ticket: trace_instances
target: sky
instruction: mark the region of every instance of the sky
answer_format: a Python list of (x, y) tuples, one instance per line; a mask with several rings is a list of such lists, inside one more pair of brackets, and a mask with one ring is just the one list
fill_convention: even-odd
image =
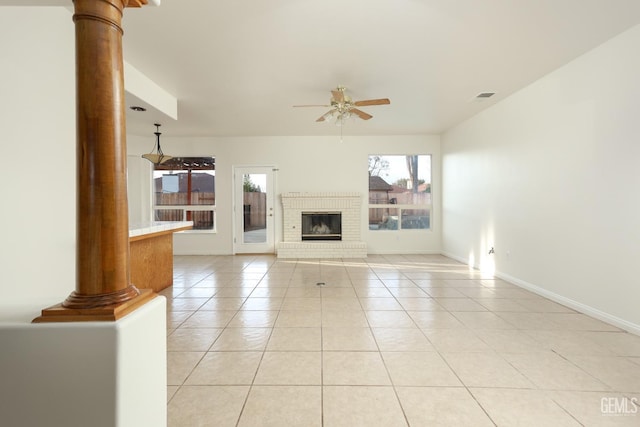
[[(398, 179), (409, 178), (409, 173), (406, 164), (406, 155), (380, 155), (381, 159), (389, 161), (389, 169), (383, 171), (379, 174), (387, 183), (391, 184), (395, 183)], [(419, 179), (424, 179), (426, 183), (431, 183), (431, 171), (430, 156), (426, 155), (420, 156), (418, 165)]]

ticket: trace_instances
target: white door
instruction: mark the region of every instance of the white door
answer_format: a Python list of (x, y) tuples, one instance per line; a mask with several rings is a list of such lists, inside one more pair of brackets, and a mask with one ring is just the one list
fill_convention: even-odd
[(234, 168), (234, 253), (275, 253), (274, 238), (274, 213), (274, 166), (243, 166)]

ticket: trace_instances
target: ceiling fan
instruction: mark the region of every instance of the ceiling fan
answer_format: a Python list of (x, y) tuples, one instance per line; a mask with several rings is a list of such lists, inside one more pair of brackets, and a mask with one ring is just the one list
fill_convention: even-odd
[(294, 105), (294, 107), (330, 107), (331, 109), (316, 120), (316, 122), (322, 122), (332, 119), (336, 119), (336, 124), (341, 125), (350, 117), (356, 116), (364, 120), (370, 120), (373, 116), (355, 107), (382, 105), (390, 104), (390, 100), (386, 98), (356, 101), (352, 101), (351, 97), (345, 93), (346, 89), (344, 86), (339, 86), (330, 92), (332, 94), (329, 105)]

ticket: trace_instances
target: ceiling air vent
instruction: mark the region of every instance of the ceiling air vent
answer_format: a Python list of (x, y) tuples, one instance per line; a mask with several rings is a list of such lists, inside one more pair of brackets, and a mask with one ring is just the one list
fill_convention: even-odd
[(483, 100), (491, 97), (496, 94), (493, 92), (485, 92), (478, 94), (476, 97), (477, 100)]

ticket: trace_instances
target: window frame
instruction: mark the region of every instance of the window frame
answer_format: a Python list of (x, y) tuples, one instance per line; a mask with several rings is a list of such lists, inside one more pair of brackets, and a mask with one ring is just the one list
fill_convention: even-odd
[[(193, 234), (212, 234), (217, 233), (216, 188), (215, 171), (216, 173), (215, 160), (215, 156), (190, 156), (174, 157), (165, 163), (160, 165), (154, 165), (151, 174), (152, 186), (151, 190), (152, 194), (152, 215), (155, 221), (164, 221), (158, 220), (156, 215), (157, 211), (167, 210), (182, 211), (182, 216), (181, 221), (191, 221), (189, 212), (212, 212), (212, 227), (205, 229), (197, 229), (185, 230), (184, 233)], [(158, 204), (157, 201), (156, 179), (162, 177), (155, 175), (169, 173), (170, 171), (180, 173), (196, 171), (213, 171), (213, 204)], [(211, 160), (211, 168), (204, 167), (200, 162), (207, 159)], [(183, 167), (176, 167), (178, 162), (182, 163)]]
[[(411, 153), (409, 154), (369, 154), (368, 159), (370, 163), (372, 157), (396, 157), (419, 156), (429, 157), (429, 174), (428, 179), (423, 183), (428, 184), (429, 191), (424, 193), (429, 193), (428, 202), (424, 203), (399, 203), (395, 202), (387, 203), (371, 203), (372, 199), (371, 194), (371, 176), (378, 176), (384, 180), (380, 175), (370, 175), (371, 171), (368, 168), (368, 176), (369, 180), (368, 187), (368, 203), (367, 228), (369, 232), (428, 232), (433, 230), (433, 197), (432, 193), (433, 187), (432, 183), (433, 173), (433, 154), (421, 154)], [(372, 209), (383, 209), (388, 211), (396, 210), (398, 214), (394, 215), (396, 227), (391, 228), (372, 228), (371, 217)], [(403, 228), (404, 216), (403, 211), (426, 211), (427, 215), (428, 223), (426, 227), (411, 227)], [(395, 185), (383, 181), (390, 186)], [(395, 198), (391, 198), (388, 200), (395, 200)], [(390, 193), (387, 192), (387, 198)]]

